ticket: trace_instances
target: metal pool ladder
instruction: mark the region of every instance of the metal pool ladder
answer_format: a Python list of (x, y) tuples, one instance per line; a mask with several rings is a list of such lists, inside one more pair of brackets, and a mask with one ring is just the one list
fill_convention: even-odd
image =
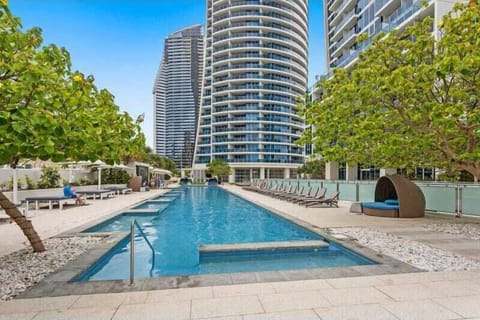
[(135, 243), (135, 226), (138, 229), (140, 234), (144, 239), (151, 250), (152, 252), (152, 266), (150, 272), (152, 274), (155, 264), (155, 250), (143, 231), (141, 227), (136, 221), (134, 218), (131, 222), (130, 235), (130, 285), (133, 285), (134, 281), (134, 276), (135, 270), (134, 266), (135, 248), (134, 241)]

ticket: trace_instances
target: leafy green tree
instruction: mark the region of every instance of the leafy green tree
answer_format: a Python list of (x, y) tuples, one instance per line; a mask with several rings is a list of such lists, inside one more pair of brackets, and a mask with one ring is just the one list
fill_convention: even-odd
[(222, 160), (218, 159), (214, 159), (213, 161), (207, 164), (207, 168), (210, 173), (212, 176), (223, 177), (230, 175), (231, 171), (231, 168), (228, 163)]
[[(67, 50), (53, 45), (42, 46), (43, 41), (39, 27), (23, 31), (19, 18), (13, 17), (6, 5), (0, 5), (0, 163), (8, 163), (15, 169), (20, 158), (27, 158), (57, 161), (74, 160), (95, 160), (100, 159), (109, 163), (119, 162), (121, 158), (138, 152), (145, 144), (145, 139), (140, 130), (139, 121), (135, 122), (128, 114), (119, 112), (119, 107), (115, 104), (113, 95), (106, 90), (97, 90), (92, 76), (85, 76), (80, 72), (72, 70), (70, 56)], [(45, 250), (42, 242), (32, 225), (2, 193), (0, 193), (0, 205), (6, 212), (20, 227), (36, 252)]]
[(378, 166), (395, 167), (433, 166), (453, 170), (464, 170), (470, 172), (478, 182), (480, 175), (480, 9), (473, 1), (474, 5), (456, 4), (451, 12), (445, 16), (438, 27), (441, 37), (437, 40), (432, 33), (433, 20), (428, 18), (402, 31), (392, 31), (387, 36), (379, 35), (365, 52), (361, 53), (353, 70), (335, 69), (333, 78), (321, 82), (319, 88), (324, 95), (321, 101), (308, 102), (304, 109), (305, 121), (314, 128), (312, 136), (304, 135), (302, 143), (312, 143), (325, 160), (355, 163), (374, 163)]
[(175, 163), (172, 159), (154, 153), (152, 149), (148, 146), (145, 146), (140, 152), (124, 160), (127, 162), (134, 160), (144, 162), (149, 164), (157, 168), (164, 169), (171, 171), (173, 174), (178, 175), (178, 171)]
[(325, 162), (322, 160), (317, 159), (315, 160), (307, 161), (305, 164), (298, 168), (298, 173), (303, 174), (309, 174), (311, 178), (318, 179), (325, 179)]

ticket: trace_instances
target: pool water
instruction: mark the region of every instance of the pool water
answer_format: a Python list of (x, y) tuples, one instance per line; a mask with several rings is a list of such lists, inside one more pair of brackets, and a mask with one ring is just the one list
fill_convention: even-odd
[(169, 202), (162, 202), (164, 203), (156, 202), (148, 202), (144, 203), (133, 208), (136, 209), (157, 209), (161, 211), (161, 210), (166, 208), (169, 206)]
[[(190, 187), (181, 192), (175, 194), (176, 200), (170, 203), (146, 203), (147, 208), (159, 207), (158, 213), (148, 214), (122, 214), (116, 217), (87, 230), (89, 232), (128, 231), (133, 217), (141, 225), (144, 232), (155, 248), (155, 265), (152, 267), (152, 253), (145, 241), (137, 232), (135, 239), (135, 277), (140, 278), (179, 275), (294, 269), (372, 264), (373, 262), (359, 255), (332, 244), (327, 248), (308, 250), (284, 250), (245, 252), (217, 253), (199, 254), (199, 245), (286, 241), (323, 240), (321, 236), (297, 225), (269, 211), (232, 194), (218, 187), (208, 187)], [(98, 280), (129, 279), (129, 239), (125, 239), (76, 280), (81, 281)]]

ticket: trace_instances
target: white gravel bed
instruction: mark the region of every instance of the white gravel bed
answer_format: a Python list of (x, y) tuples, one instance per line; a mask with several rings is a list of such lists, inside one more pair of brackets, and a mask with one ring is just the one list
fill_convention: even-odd
[(0, 258), (0, 300), (9, 300), (25, 290), (29, 287), (39, 282), (49, 274), (55, 271), (65, 264), (70, 260), (75, 258), (91, 247), (104, 240), (102, 237), (74, 237), (70, 238), (53, 238), (43, 241), (47, 251), (39, 253), (33, 253), (31, 249), (23, 249), (4, 256)]
[(475, 240), (480, 240), (480, 224), (470, 223), (440, 223), (434, 224), (425, 225), (424, 228), (431, 231), (437, 231), (457, 235), (463, 236)]
[(386, 255), (424, 270), (431, 271), (450, 271), (465, 270), (480, 269), (480, 262), (465, 257), (454, 253), (431, 247), (427, 245), (414, 241), (408, 240), (382, 232), (377, 230), (365, 228), (352, 227), (350, 228), (335, 228), (329, 229), (332, 234), (343, 234), (355, 239), (358, 243), (382, 254)]

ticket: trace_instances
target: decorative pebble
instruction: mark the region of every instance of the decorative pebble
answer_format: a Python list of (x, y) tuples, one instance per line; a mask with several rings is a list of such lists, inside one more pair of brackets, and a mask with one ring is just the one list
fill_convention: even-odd
[(83, 253), (91, 247), (105, 239), (101, 237), (73, 237), (69, 238), (53, 238), (43, 241), (47, 251), (39, 253), (34, 253), (29, 249), (23, 249), (1, 257), (0, 262), (0, 300), (7, 300), (11, 299), (31, 286), (39, 282), (49, 274), (57, 270), (71, 260)]
[(436, 224), (432, 224), (426, 225), (423, 227), (428, 230), (442, 232), (456, 235), (460, 235), (474, 240), (480, 240), (480, 224), (468, 223), (440, 223)]
[(342, 234), (346, 235), (352, 238), (360, 244), (380, 253), (384, 254), (424, 270), (431, 271), (451, 271), (480, 269), (480, 261), (473, 260), (451, 252), (431, 247), (422, 243), (405, 239), (374, 229), (354, 227), (348, 228), (333, 228), (329, 229), (331, 233)]

